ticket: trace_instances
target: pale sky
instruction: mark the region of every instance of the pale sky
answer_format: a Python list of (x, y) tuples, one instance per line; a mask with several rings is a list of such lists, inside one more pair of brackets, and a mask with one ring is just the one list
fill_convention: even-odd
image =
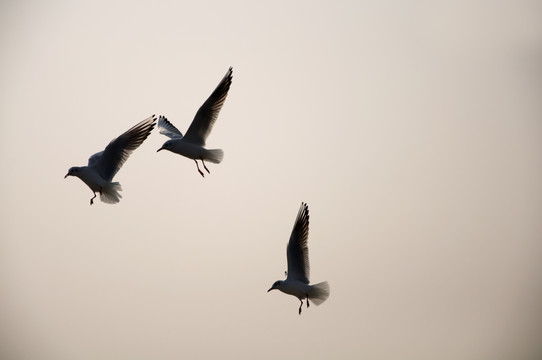
[[(237, 359), (425, 359), (476, 360), (535, 359), (542, 353), (542, 58), (542, 5), (535, 1), (368, 1), (277, 1), (269, 2), (215, 1), (91, 1), (3, 1), (0, 6), (0, 165), (3, 170), (0, 179), (0, 354), (2, 359), (56, 360)], [(206, 145), (225, 150), (224, 162), (208, 165), (211, 174), (202, 179), (193, 161), (169, 152), (155, 153), (166, 139), (155, 130), (114, 178), (124, 186), (120, 204), (88, 203), (92, 193), (78, 178), (63, 178), (70, 167), (86, 165), (89, 156), (103, 149), (109, 141), (151, 114), (164, 115), (184, 133), (198, 108), (216, 86), (231, 65), (234, 83)], [(331, 295), (327, 301), (297, 314), (299, 300), (280, 292), (266, 292), (273, 282), (284, 277), (287, 242), (301, 201), (309, 203), (311, 282), (330, 281)]]

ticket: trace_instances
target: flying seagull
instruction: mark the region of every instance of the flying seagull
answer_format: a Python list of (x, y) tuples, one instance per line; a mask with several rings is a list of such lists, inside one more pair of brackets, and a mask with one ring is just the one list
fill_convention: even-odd
[(201, 160), (205, 170), (210, 173), (204, 162), (205, 160), (217, 164), (222, 161), (224, 153), (221, 149), (205, 149), (206, 140), (215, 122), (227, 96), (232, 80), (232, 68), (231, 66), (214, 91), (199, 109), (184, 136), (178, 129), (167, 120), (165, 116), (160, 116), (158, 123), (159, 133), (165, 135), (171, 139), (166, 141), (158, 151), (165, 149), (194, 160), (196, 163), (198, 172), (204, 177), (204, 173), (200, 169), (197, 160)]
[(155, 114), (139, 123), (109, 143), (105, 149), (91, 156), (88, 161), (88, 166), (76, 167), (71, 167), (65, 177), (71, 176), (75, 176), (81, 179), (92, 191), (94, 195), (90, 200), (90, 205), (92, 205), (98, 191), (101, 201), (110, 204), (118, 203), (123, 196), (118, 192), (122, 190), (120, 183), (111, 181), (133, 151), (138, 148), (149, 135), (154, 127), (156, 119)]
[(329, 296), (330, 290), (328, 282), (326, 281), (313, 285), (309, 285), (309, 275), (310, 271), (308, 251), (309, 215), (308, 207), (306, 203), (302, 203), (297, 216), (290, 238), (287, 248), (287, 261), (288, 269), (286, 273), (286, 279), (276, 281), (268, 291), (277, 289), (283, 292), (297, 297), (301, 302), (299, 309), (299, 314), (301, 314), (303, 302), (303, 298), (307, 300), (307, 309), (309, 306), (309, 299), (313, 301), (316, 305), (323, 303)]

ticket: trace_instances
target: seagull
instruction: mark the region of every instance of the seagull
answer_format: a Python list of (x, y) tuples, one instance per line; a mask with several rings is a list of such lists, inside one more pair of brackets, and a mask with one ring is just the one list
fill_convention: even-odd
[(310, 270), (308, 252), (309, 212), (308, 207), (306, 203), (302, 203), (297, 216), (290, 238), (287, 248), (287, 261), (288, 269), (285, 273), (287, 279), (276, 281), (268, 291), (268, 292), (274, 289), (278, 289), (284, 293), (296, 296), (301, 302), (299, 309), (299, 315), (301, 315), (303, 299), (307, 299), (307, 309), (309, 306), (309, 298), (317, 305), (321, 304), (329, 297), (330, 291), (329, 285), (327, 281), (322, 282), (314, 285), (309, 285), (309, 276)]
[(210, 172), (206, 166), (204, 160), (217, 164), (222, 161), (224, 153), (222, 149), (205, 149), (206, 139), (210, 133), (227, 96), (232, 80), (232, 68), (231, 66), (214, 91), (198, 110), (184, 137), (177, 128), (168, 121), (166, 117), (160, 116), (158, 123), (159, 133), (165, 135), (171, 139), (167, 141), (156, 151), (167, 150), (194, 160), (197, 166), (198, 171), (204, 178), (204, 174), (200, 169), (197, 160), (201, 160), (205, 170), (210, 174)]
[(149, 135), (154, 127), (156, 119), (155, 114), (137, 124), (115, 139), (110, 142), (104, 150), (93, 155), (89, 158), (87, 166), (75, 167), (71, 167), (65, 177), (71, 176), (75, 176), (79, 178), (93, 191), (94, 195), (90, 200), (90, 205), (92, 205), (97, 192), (99, 192), (101, 201), (106, 203), (113, 204), (118, 203), (123, 196), (118, 192), (122, 190), (120, 183), (111, 181), (133, 151), (138, 148)]

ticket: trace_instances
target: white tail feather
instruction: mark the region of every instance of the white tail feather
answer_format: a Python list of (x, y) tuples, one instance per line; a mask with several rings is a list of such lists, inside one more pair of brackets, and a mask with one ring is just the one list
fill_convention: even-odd
[(311, 286), (310, 289), (309, 294), (309, 298), (315, 305), (319, 305), (324, 302), (328, 298), (330, 294), (330, 290), (329, 283), (326, 281), (319, 283)]
[(213, 163), (219, 164), (223, 160), (224, 154), (223, 150), (219, 149), (210, 149), (212, 150), (207, 150), (206, 155), (204, 160)]
[(112, 204), (118, 203), (122, 197), (120, 193), (119, 193), (122, 189), (120, 183), (116, 182), (110, 182), (105, 184), (106, 185), (102, 187), (102, 193), (101, 191), (100, 197), (101, 201), (105, 203)]

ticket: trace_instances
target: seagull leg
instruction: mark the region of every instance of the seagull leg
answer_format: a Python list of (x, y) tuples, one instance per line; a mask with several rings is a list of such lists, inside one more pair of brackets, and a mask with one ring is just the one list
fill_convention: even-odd
[(304, 301), (300, 300), (301, 303), (299, 309), (299, 315), (301, 315), (303, 302)]
[(95, 192), (94, 195), (90, 200), (90, 205), (94, 204), (93, 203), (93, 199), (96, 198), (96, 197), (97, 196)]
[(206, 166), (204, 162), (203, 158), (201, 158), (202, 163), (206, 171), (210, 174), (210, 172)]
[(200, 170), (199, 165), (197, 162), (198, 161), (194, 159), (195, 163), (196, 163), (198, 172), (200, 173), (202, 177), (204, 177), (204, 173)]
[(308, 309), (310, 305), (309, 302), (309, 298), (308, 294), (306, 294), (307, 307)]
[[(95, 191), (94, 193), (94, 195), (90, 200), (90, 205), (94, 204), (93, 203), (93, 199), (96, 198), (97, 195)], [(103, 195), (102, 191), (102, 187), (100, 187), (100, 192), (99, 190), (100, 195)]]

